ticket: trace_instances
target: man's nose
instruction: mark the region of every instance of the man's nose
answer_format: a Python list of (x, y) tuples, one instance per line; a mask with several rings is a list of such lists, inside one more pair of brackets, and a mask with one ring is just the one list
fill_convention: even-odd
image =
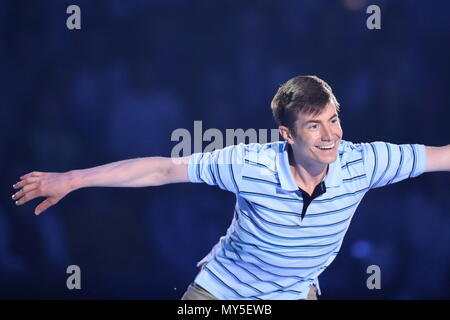
[(322, 140), (327, 141), (331, 141), (332, 139), (332, 133), (331, 129), (326, 126), (323, 126), (322, 129), (321, 135)]

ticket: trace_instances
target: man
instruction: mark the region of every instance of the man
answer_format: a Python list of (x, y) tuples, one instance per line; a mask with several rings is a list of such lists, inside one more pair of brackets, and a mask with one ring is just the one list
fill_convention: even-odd
[(12, 196), (19, 206), (39, 196), (48, 197), (34, 209), (36, 216), (55, 204), (70, 192), (80, 188), (96, 186), (115, 187), (140, 187), (182, 182), (204, 182), (235, 193), (237, 199), (232, 223), (227, 232), (199, 264), (201, 270), (182, 298), (184, 299), (315, 299), (318, 288), (318, 277), (331, 263), (339, 251), (354, 212), (367, 191), (432, 171), (450, 171), (450, 145), (443, 147), (428, 147), (421, 145), (397, 145), (381, 142), (355, 144), (342, 140), (343, 134), (338, 115), (339, 105), (328, 84), (314, 76), (297, 76), (281, 86), (272, 101), (271, 107), (281, 135), (285, 141), (265, 144), (241, 144), (208, 153), (199, 153), (173, 161), (169, 158), (155, 157), (133, 159), (116, 162), (97, 167), (60, 173), (33, 172), (25, 175), (13, 187), (20, 190)]

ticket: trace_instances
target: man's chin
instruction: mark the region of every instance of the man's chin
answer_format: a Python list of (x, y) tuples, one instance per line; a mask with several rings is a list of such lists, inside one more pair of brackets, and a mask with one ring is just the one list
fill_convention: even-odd
[(335, 154), (326, 156), (322, 156), (318, 157), (319, 161), (325, 164), (330, 164), (336, 161), (338, 156), (337, 151)]

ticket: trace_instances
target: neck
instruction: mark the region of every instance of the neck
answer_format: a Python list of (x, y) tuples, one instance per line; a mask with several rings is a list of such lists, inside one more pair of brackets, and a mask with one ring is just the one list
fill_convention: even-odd
[(323, 179), (327, 173), (328, 169), (328, 164), (318, 163), (309, 162), (304, 160), (301, 156), (294, 153), (291, 147), (289, 147), (289, 163), (295, 180), (298, 185), (303, 188), (310, 189), (314, 189)]

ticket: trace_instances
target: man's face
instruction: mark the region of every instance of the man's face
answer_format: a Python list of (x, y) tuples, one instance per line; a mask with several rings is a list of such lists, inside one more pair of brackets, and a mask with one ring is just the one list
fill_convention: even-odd
[(328, 164), (333, 162), (337, 159), (339, 143), (342, 137), (343, 133), (335, 106), (333, 102), (329, 102), (323, 111), (319, 115), (315, 116), (308, 114), (300, 113), (295, 123), (296, 129), (296, 134), (292, 136), (293, 143), (291, 145), (295, 154), (309, 164)]

